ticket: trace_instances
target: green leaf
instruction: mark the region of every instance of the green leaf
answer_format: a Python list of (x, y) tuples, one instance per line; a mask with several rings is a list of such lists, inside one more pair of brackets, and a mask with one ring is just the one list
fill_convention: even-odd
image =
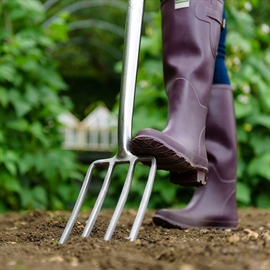
[(262, 108), (266, 112), (268, 113), (269, 116), (270, 110), (270, 102), (269, 87), (269, 83), (265, 83), (260, 81), (259, 85), (260, 97), (260, 104)]
[(9, 100), (8, 93), (7, 89), (1, 86), (0, 87), (0, 103), (5, 109), (7, 105)]
[(44, 11), (42, 5), (40, 1), (24, 0), (25, 1), (21, 1), (17, 2), (20, 3), (21, 9), (25, 10), (26, 14), (30, 17), (38, 22), (43, 20), (45, 16)]
[(270, 152), (269, 145), (266, 145), (266, 152), (258, 156), (254, 157), (248, 167), (248, 172), (252, 175), (258, 175), (262, 177), (263, 177), (269, 181), (270, 181)]
[(23, 8), (29, 12), (37, 13), (38, 14), (43, 12), (43, 8), (41, 2), (37, 1), (29, 0), (23, 0), (25, 1), (20, 1), (20, 3), (22, 7)]
[(70, 196), (72, 192), (72, 188), (70, 186), (66, 185), (59, 185), (57, 188), (57, 190), (63, 201), (68, 201), (70, 198)]
[(254, 132), (250, 139), (250, 144), (253, 148), (254, 151), (256, 155), (259, 155), (265, 152), (268, 146), (269, 149), (270, 141), (270, 137), (268, 136), (262, 136), (264, 135), (257, 132)]
[(243, 177), (246, 167), (246, 165), (242, 158), (238, 156), (237, 171), (237, 179), (241, 179)]
[(243, 142), (243, 143), (247, 142), (248, 138), (248, 135), (246, 131), (244, 130), (242, 126), (237, 125), (237, 141), (239, 142)]
[(0, 71), (0, 81), (5, 81), (12, 82), (16, 73), (16, 71), (13, 64), (9, 63), (3, 63), (2, 61)]
[(153, 191), (158, 192), (162, 199), (168, 204), (172, 203), (172, 202), (174, 199), (177, 192), (177, 187), (173, 185), (167, 185), (169, 184), (161, 180), (156, 182), (153, 188)]
[(8, 151), (4, 152), (4, 158), (5, 158), (4, 160), (14, 161), (18, 161), (19, 160), (18, 153), (16, 151), (10, 150), (6, 150)]
[(170, 172), (168, 171), (162, 170), (158, 170), (157, 172), (157, 176), (158, 175), (161, 177), (169, 177)]
[(64, 201), (59, 200), (56, 196), (52, 196), (50, 200), (50, 204), (52, 205), (52, 209), (55, 210), (63, 209), (65, 206), (63, 202)]
[(46, 36), (42, 36), (40, 35), (37, 40), (40, 45), (45, 47), (46, 48), (50, 47), (51, 49), (54, 45), (54, 44), (52, 40)]
[(48, 137), (44, 135), (43, 127), (40, 122), (33, 122), (29, 127), (28, 129), (31, 134), (40, 141), (46, 146), (48, 146), (50, 142), (48, 141), (50, 141)]
[(19, 171), (20, 169), (21, 174), (25, 174), (29, 169), (30, 171), (30, 168), (34, 166), (34, 164), (35, 156), (29, 153), (26, 153), (26, 154), (22, 156), (21, 162), (18, 163)]
[(247, 205), (251, 202), (251, 194), (250, 189), (247, 185), (247, 184), (241, 182), (237, 182), (237, 190), (236, 195), (237, 201), (238, 201)]
[(263, 79), (269, 83), (270, 82), (269, 71), (269, 67), (256, 55), (250, 55), (248, 59), (249, 64), (253, 66), (263, 78)]
[(3, 176), (2, 183), (3, 189), (4, 189), (10, 192), (14, 192), (21, 193), (22, 189), (18, 179), (15, 177), (5, 174), (4, 174), (0, 177), (2, 178)]
[(15, 176), (17, 171), (17, 169), (15, 163), (10, 161), (5, 161), (4, 164), (6, 168), (9, 172), (11, 175)]
[[(2, 130), (0, 130), (0, 144), (4, 143), (6, 140), (4, 133), (4, 131)], [(0, 159), (1, 161), (1, 157)]]
[(34, 158), (35, 156), (33, 163), (34, 161), (34, 165), (36, 169), (39, 173), (44, 173), (48, 168), (49, 170), (49, 165), (47, 161), (46, 155), (44, 153), (40, 152), (39, 152), (34, 155)]
[(24, 209), (28, 209), (31, 208), (32, 201), (33, 199), (31, 190), (29, 188), (25, 188), (24, 187), (23, 192), (20, 193), (20, 197), (22, 206)]
[(8, 127), (15, 130), (23, 132), (27, 131), (29, 125), (27, 121), (24, 119), (16, 119), (13, 121), (11, 121), (7, 123), (7, 127)]
[(30, 72), (35, 73), (39, 67), (39, 64), (33, 59), (27, 59), (23, 64), (22, 63), (20, 67), (23, 71), (27, 72)]
[(265, 114), (257, 114), (255, 115), (254, 115), (250, 117), (248, 117), (248, 122), (249, 122), (253, 125), (260, 125), (264, 127), (265, 127), (270, 130), (270, 116)]
[(46, 190), (42, 187), (41, 186), (37, 186), (33, 188), (32, 193), (33, 191), (33, 196), (35, 200), (44, 205), (46, 205), (48, 200), (47, 198), (47, 194)]
[(256, 199), (256, 206), (260, 208), (270, 208), (270, 199), (269, 194), (259, 194), (257, 198)]
[(15, 176), (17, 172), (17, 168), (16, 164), (18, 160), (18, 154), (15, 152), (11, 150), (6, 150), (8, 151), (1, 151), (1, 157), (0, 162), (2, 162), (6, 168), (9, 173), (14, 176)]
[(239, 119), (253, 114), (254, 112), (253, 107), (251, 103), (245, 104), (238, 102), (240, 101), (235, 100), (234, 104), (235, 106), (235, 110), (236, 118)]
[(47, 31), (48, 36), (52, 38), (55, 42), (56, 41), (64, 42), (68, 40), (68, 27), (65, 20), (61, 18), (57, 18), (50, 26), (48, 30)]
[[(36, 43), (35, 40), (23, 37), (20, 32), (16, 37), (16, 41), (17, 45), (20, 50), (25, 51), (30, 50), (35, 47)], [(27, 60), (26, 58), (25, 60)], [(30, 58), (29, 60), (31, 60)]]
[(43, 130), (43, 128), (40, 122), (36, 122), (32, 123), (29, 127), (29, 132), (34, 136), (38, 138), (39, 138), (39, 137), (44, 135)]
[(15, 21), (16, 20), (18, 20), (25, 17), (27, 15), (26, 11), (20, 8), (15, 8), (17, 9), (12, 9), (9, 14), (10, 14), (10, 18)]
[(228, 45), (237, 46), (244, 52), (246, 53), (250, 53), (252, 48), (251, 44), (249, 39), (247, 39), (240, 33), (238, 33), (234, 31), (235, 32), (228, 32), (227, 37), (227, 41)]
[(39, 70), (40, 75), (43, 81), (47, 84), (48, 84), (51, 90), (62, 90), (66, 88), (67, 86), (63, 80), (57, 72), (55, 72), (55, 70), (51, 68), (51, 69), (47, 67), (48, 68), (43, 68)]
[(17, 115), (19, 117), (21, 117), (28, 113), (31, 109), (31, 105), (26, 101), (25, 101), (23, 96), (20, 94), (18, 90), (14, 89), (10, 90), (10, 100), (14, 107)]
[(0, 201), (0, 214), (4, 214), (4, 213), (8, 212), (8, 211), (4, 203), (5, 202)]

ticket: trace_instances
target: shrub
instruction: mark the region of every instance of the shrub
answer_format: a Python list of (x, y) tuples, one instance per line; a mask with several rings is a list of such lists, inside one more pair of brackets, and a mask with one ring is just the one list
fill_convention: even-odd
[(62, 138), (59, 132), (60, 123), (56, 120), (58, 115), (71, 106), (70, 100), (66, 97), (60, 97), (59, 93), (67, 87), (57, 70), (57, 66), (48, 53), (49, 49), (55, 46), (53, 39), (46, 35), (40, 25), (45, 16), (42, 6), (39, 1), (24, 0), (24, 1), (15, 0), (13, 1), (2, 1), (0, 8), (0, 14), (3, 19), (0, 23), (0, 56), (0, 121), (1, 125), (0, 136), (0, 211), (38, 208), (45, 209), (58, 209), (63, 207), (76, 196), (74, 189), (74, 179), (81, 178), (75, 156), (73, 153), (62, 150), (60, 146)]

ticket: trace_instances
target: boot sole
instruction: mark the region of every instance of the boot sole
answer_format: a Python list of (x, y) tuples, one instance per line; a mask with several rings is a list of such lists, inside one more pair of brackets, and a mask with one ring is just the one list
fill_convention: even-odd
[(177, 222), (175, 220), (167, 219), (163, 218), (165, 217), (158, 215), (156, 215), (152, 218), (154, 223), (158, 226), (160, 226), (166, 228), (190, 229), (226, 229), (237, 230), (238, 226), (238, 222), (236, 221), (227, 222), (215, 220), (198, 220), (196, 221), (200, 224), (196, 225), (190, 225)]
[[(179, 181), (175, 182), (175, 184), (187, 186), (195, 186), (204, 185), (206, 182), (205, 174), (208, 170), (207, 167), (195, 164), (188, 159), (185, 154), (178, 151), (163, 141), (149, 136), (145, 136), (141, 135), (136, 137), (132, 140), (130, 144), (131, 148), (131, 152), (136, 155), (152, 155), (156, 158), (157, 164), (157, 169), (164, 170), (176, 173), (189, 173), (194, 176), (188, 181), (182, 182), (180, 176)], [(147, 162), (143, 164), (150, 166)]]

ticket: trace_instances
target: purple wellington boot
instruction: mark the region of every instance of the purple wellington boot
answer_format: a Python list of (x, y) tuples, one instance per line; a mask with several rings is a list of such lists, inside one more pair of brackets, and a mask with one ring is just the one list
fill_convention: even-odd
[[(193, 228), (207, 228), (236, 229), (238, 224), (238, 219), (235, 193), (236, 189), (237, 150), (236, 139), (234, 108), (231, 87), (228, 85), (213, 85), (206, 124), (206, 146), (209, 163), (208, 181), (206, 185), (201, 187), (197, 188), (189, 204), (184, 209), (178, 210), (170, 210), (164, 209), (157, 211), (153, 218), (154, 224), (166, 227)], [(171, 173), (171, 182), (177, 182), (179, 177), (183, 177), (181, 174)]]
[(168, 119), (166, 127), (162, 132), (152, 129), (146, 129), (139, 131), (135, 137), (131, 142), (131, 152), (136, 155), (152, 155), (156, 157), (158, 169), (168, 170), (172, 172), (192, 173), (196, 179), (191, 181), (190, 185), (201, 185), (205, 183), (205, 175), (208, 170), (208, 163), (205, 146), (205, 126), (208, 104), (212, 83), (216, 53), (222, 25), (223, 0), (190, 0), (190, 7), (186, 8), (175, 9), (175, 0), (163, 0), (161, 6), (162, 25), (163, 61), (164, 77), (166, 92), (168, 99)]

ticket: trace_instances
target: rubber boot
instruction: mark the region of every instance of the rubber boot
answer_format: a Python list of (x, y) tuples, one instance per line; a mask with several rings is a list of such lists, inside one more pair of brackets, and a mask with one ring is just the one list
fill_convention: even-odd
[(162, 132), (152, 129), (146, 129), (139, 131), (135, 137), (131, 142), (131, 152), (136, 155), (152, 155), (156, 157), (158, 169), (168, 170), (174, 172), (195, 172), (196, 180), (191, 185), (205, 184), (205, 175), (208, 170), (208, 163), (205, 146), (205, 126), (209, 97), (211, 90), (216, 53), (222, 25), (223, 1), (219, 0), (190, 0), (190, 7), (187, 8), (175, 9), (174, 4), (175, 0), (163, 0), (161, 4), (162, 24), (163, 59), (164, 79), (167, 97), (168, 97), (168, 119), (166, 127)]
[[(184, 209), (178, 210), (167, 210), (165, 209), (157, 211), (153, 218), (154, 224), (166, 227), (193, 228), (207, 228), (236, 229), (238, 224), (238, 220), (236, 200), (235, 194), (236, 190), (237, 149), (236, 138), (236, 132), (233, 99), (230, 85), (213, 85), (209, 107), (209, 111), (207, 119), (206, 138), (206, 147), (208, 156), (209, 164), (208, 180), (206, 185), (201, 187), (197, 188), (189, 204)], [(178, 178), (184, 176), (173, 174), (171, 178)], [(172, 180), (177, 181), (177, 179)]]

